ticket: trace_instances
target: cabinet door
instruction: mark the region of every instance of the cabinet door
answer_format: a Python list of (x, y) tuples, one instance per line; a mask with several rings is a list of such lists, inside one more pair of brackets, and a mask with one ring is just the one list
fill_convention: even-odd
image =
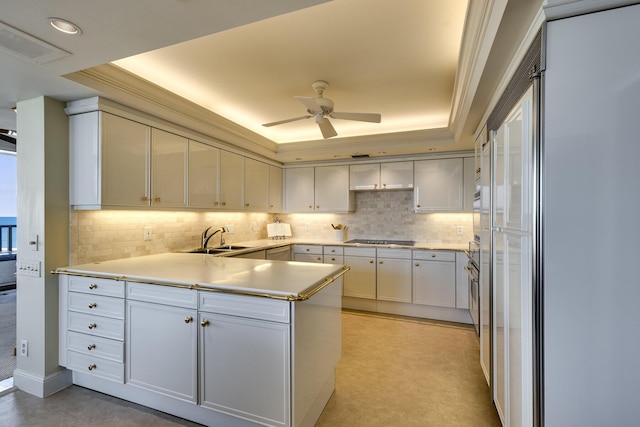
[(343, 166), (324, 166), (315, 168), (315, 212), (349, 212), (353, 210), (353, 194), (349, 190), (349, 166), (345, 165)]
[(380, 164), (376, 163), (377, 164), (367, 164), (351, 165), (349, 166), (350, 172), (350, 184), (349, 186), (350, 190), (374, 190), (380, 188)]
[(250, 211), (265, 212), (269, 209), (269, 178), (270, 174), (269, 169), (269, 165), (249, 158), (244, 158), (245, 201), (245, 209)]
[(474, 194), (476, 190), (475, 158), (464, 158), (463, 163), (463, 212), (473, 212)]
[(150, 187), (149, 183), (150, 171), (150, 127), (139, 123), (106, 113), (102, 113), (102, 132), (101, 136), (102, 170), (101, 200), (103, 205), (124, 206), (150, 206)]
[(211, 146), (193, 141), (189, 141), (188, 186), (188, 202), (190, 207), (215, 208), (219, 206), (218, 194), (220, 150)]
[(282, 177), (282, 168), (270, 165), (269, 166), (269, 207), (268, 211), (277, 213), (282, 211), (283, 188), (282, 187), (283, 182)]
[(375, 257), (359, 257), (344, 255), (344, 263), (351, 268), (345, 275), (344, 284), (344, 296), (348, 296), (371, 299), (376, 299), (376, 270)]
[(398, 162), (382, 163), (380, 173), (380, 183), (382, 189), (409, 189), (413, 188), (414, 162), (410, 161), (405, 162)]
[(196, 324), (197, 314), (196, 310), (127, 300), (126, 383), (195, 404), (197, 400), (197, 367), (198, 329)]
[(285, 210), (288, 212), (314, 212), (314, 167), (305, 167), (303, 168), (293, 168), (285, 169)]
[(240, 155), (221, 150), (220, 161), (220, 208), (230, 210), (244, 210), (244, 158)]
[(382, 300), (394, 301), (412, 303), (412, 282), (411, 278), (412, 272), (410, 259), (382, 258), (378, 258), (377, 273), (377, 299)]
[(436, 261), (414, 260), (413, 273), (413, 302), (419, 304), (449, 307), (455, 307), (456, 302), (455, 283), (455, 262), (445, 261)]
[(462, 207), (463, 161), (460, 157), (453, 159), (442, 159), (417, 161), (414, 163), (415, 173), (415, 189), (414, 193), (415, 201), (415, 208), (417, 212), (442, 211), (460, 211)]
[(187, 203), (186, 197), (187, 175), (188, 142), (186, 138), (154, 128), (152, 132), (152, 159), (151, 163), (152, 179), (152, 196), (151, 205), (158, 207), (185, 207)]
[(464, 252), (456, 252), (456, 273), (455, 277), (456, 283), (456, 308), (463, 309), (469, 309), (469, 276), (465, 268), (468, 264), (468, 258)]
[(230, 316), (200, 313), (200, 373), (201, 377), (200, 394), (200, 402), (202, 406), (269, 425), (289, 425), (290, 415), (290, 337), (289, 324), (278, 323)]
[(323, 263), (323, 257), (321, 254), (299, 253), (294, 253), (294, 261), (302, 262), (319, 263)]

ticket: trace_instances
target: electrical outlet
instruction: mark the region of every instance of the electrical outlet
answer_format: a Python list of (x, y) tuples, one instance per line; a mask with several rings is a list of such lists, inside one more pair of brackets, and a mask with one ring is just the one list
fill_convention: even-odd
[(459, 235), (463, 234), (463, 226), (459, 225), (457, 226), (456, 227), (456, 233)]
[(144, 227), (143, 232), (143, 236), (145, 241), (151, 240), (152, 236), (152, 231), (151, 227)]
[(21, 356), (28, 357), (28, 341), (26, 340), (21, 340), (20, 350), (20, 354)]

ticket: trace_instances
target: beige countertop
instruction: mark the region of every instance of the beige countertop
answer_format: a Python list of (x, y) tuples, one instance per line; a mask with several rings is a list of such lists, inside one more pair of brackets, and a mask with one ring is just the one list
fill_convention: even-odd
[(330, 264), (315, 264), (286, 261), (276, 261), (221, 257), (203, 254), (166, 253), (70, 266), (56, 269), (55, 273), (107, 278), (128, 281), (185, 287), (195, 289), (228, 292), (293, 300), (304, 300), (346, 271), (342, 265)]

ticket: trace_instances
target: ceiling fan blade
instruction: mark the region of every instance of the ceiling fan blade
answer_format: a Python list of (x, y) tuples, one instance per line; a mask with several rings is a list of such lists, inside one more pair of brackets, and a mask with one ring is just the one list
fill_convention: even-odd
[(264, 124), (261, 126), (268, 127), (269, 127), (287, 123), (300, 120), (307, 119), (312, 117), (314, 116), (309, 115), (305, 115), (307, 116), (304, 116), (288, 119), (283, 120)]
[(336, 131), (328, 119), (324, 118), (320, 121), (316, 121), (321, 131), (323, 136), (325, 139), (330, 138), (334, 136), (338, 136)]
[(322, 113), (322, 109), (320, 105), (318, 104), (316, 100), (318, 98), (308, 97), (298, 96), (294, 96), (294, 98), (295, 98), (301, 102), (307, 109), (310, 113)]
[(377, 113), (359, 113), (337, 112), (330, 113), (330, 117), (337, 119), (350, 120), (370, 122), (377, 123), (381, 123), (381, 115)]

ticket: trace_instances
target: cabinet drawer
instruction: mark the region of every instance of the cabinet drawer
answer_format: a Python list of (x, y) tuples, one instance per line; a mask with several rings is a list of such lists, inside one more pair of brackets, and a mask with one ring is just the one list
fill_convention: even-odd
[(67, 331), (67, 349), (80, 353), (112, 360), (121, 363), (124, 361), (124, 342), (95, 336), (71, 331)]
[(198, 302), (198, 296), (195, 290), (186, 289), (168, 286), (157, 285), (138, 283), (127, 282), (126, 288), (127, 292), (127, 299), (145, 302), (155, 303), (186, 308), (197, 308)]
[(377, 256), (380, 258), (390, 258), (407, 259), (411, 259), (411, 249), (399, 249), (377, 248)]
[(353, 247), (344, 247), (344, 255), (347, 256), (375, 257), (376, 257), (376, 248), (372, 247), (361, 248)]
[(343, 255), (344, 247), (340, 246), (325, 246), (324, 245), (323, 250), (324, 255)]
[(239, 296), (203, 291), (199, 291), (199, 310), (207, 312), (216, 313), (277, 322), (286, 323), (290, 322), (290, 303), (286, 301), (256, 297)]
[(68, 312), (68, 330), (94, 335), (107, 338), (115, 339), (123, 341), (124, 339), (124, 320), (116, 319), (100, 316), (75, 312)]
[(428, 260), (447, 261), (451, 261), (455, 262), (455, 251), (419, 250), (413, 250), (413, 259), (420, 260)]
[(72, 351), (67, 351), (68, 361), (67, 368), (76, 371), (115, 381), (120, 383), (124, 383), (124, 364), (119, 362), (98, 357), (93, 355), (89, 355)]
[(103, 316), (112, 317), (120, 319), (124, 319), (124, 299), (73, 292), (69, 292), (68, 297), (68, 309), (74, 311)]
[(294, 253), (305, 253), (322, 255), (323, 247), (318, 245), (294, 245)]
[(323, 263), (332, 264), (344, 264), (344, 257), (341, 255), (329, 255), (325, 254), (323, 258)]
[(108, 279), (103, 279), (73, 276), (69, 276), (69, 291), (82, 292), (92, 294), (124, 298), (125, 294), (124, 289), (124, 282)]

